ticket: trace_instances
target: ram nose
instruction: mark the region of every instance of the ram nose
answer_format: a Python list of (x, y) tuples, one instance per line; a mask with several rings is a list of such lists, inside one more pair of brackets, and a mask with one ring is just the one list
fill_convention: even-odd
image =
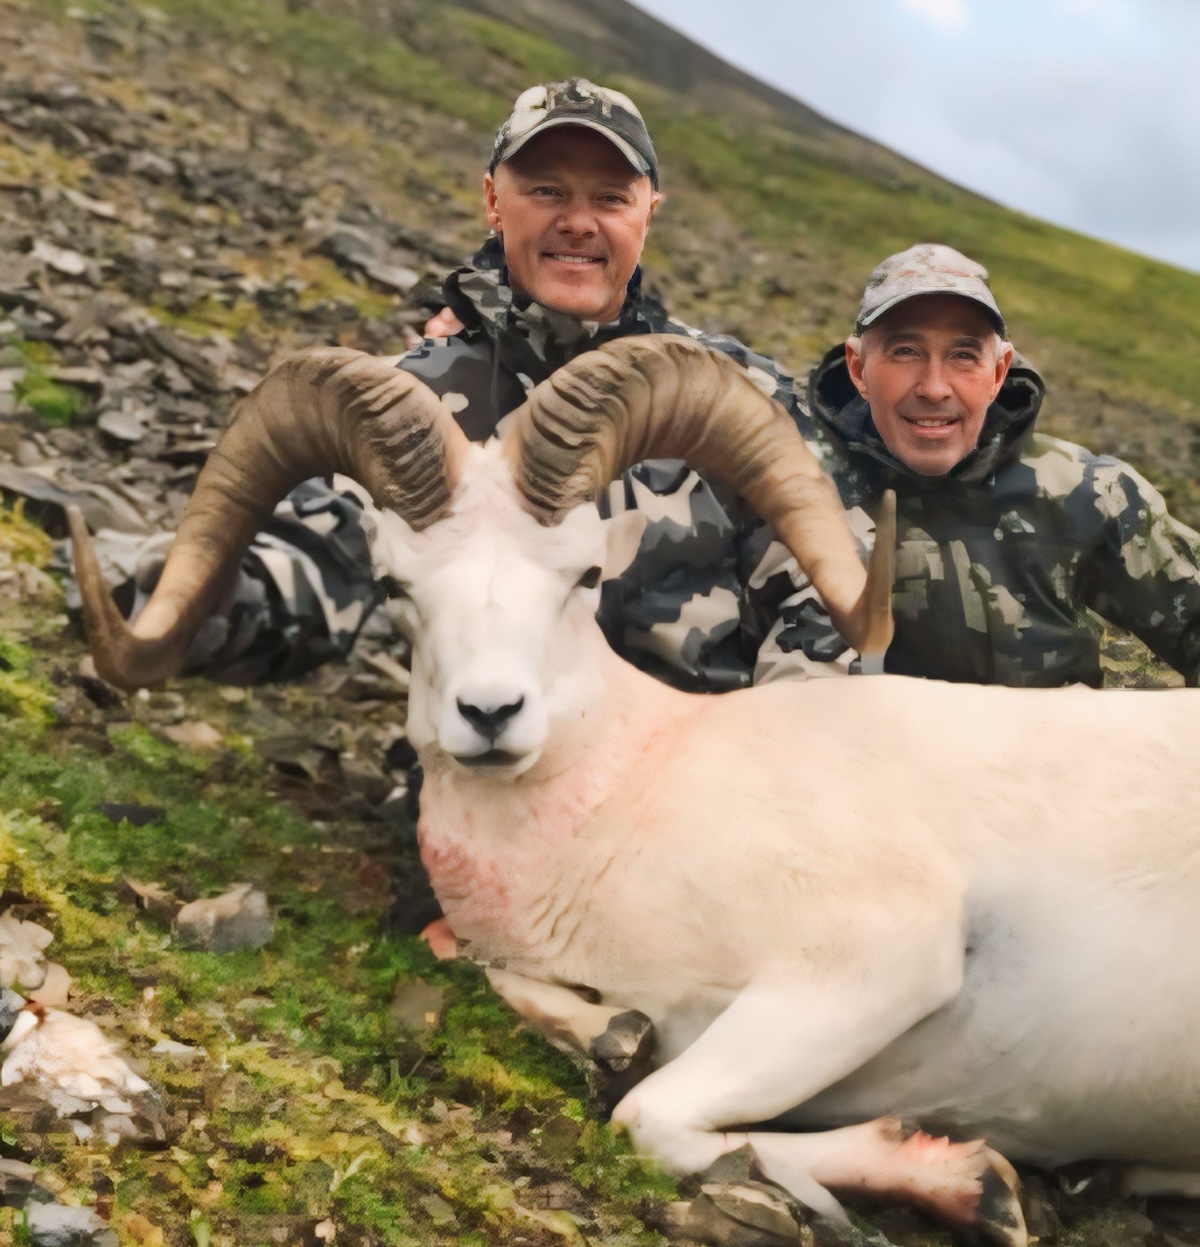
[(496, 740), (508, 722), (512, 720), (523, 708), (525, 700), (522, 695), (513, 700), (500, 704), (473, 704), (460, 697), (457, 701), (457, 707), (462, 718), (490, 743)]

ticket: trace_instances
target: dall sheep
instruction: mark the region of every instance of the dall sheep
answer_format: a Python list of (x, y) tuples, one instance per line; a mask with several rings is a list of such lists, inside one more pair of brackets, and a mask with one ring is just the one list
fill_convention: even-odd
[[(621, 571), (638, 544), (636, 517), (602, 520), (592, 503), (616, 472), (651, 455), (679, 457), (737, 487), (788, 543), (855, 647), (877, 650), (887, 639), (834, 494), (791, 423), (734, 363), (684, 338), (624, 339), (576, 360), (533, 391), (491, 444), (471, 446), (438, 399), (388, 361), (327, 349), (284, 362), (250, 395), (205, 469), (151, 603), (130, 628), (107, 596), (81, 519), (71, 521), (87, 620), (99, 672), (129, 688), (172, 674), (239, 552), (294, 481), (334, 469), (360, 480), (377, 503), (376, 565), (405, 589), (413, 638), (409, 731), (426, 773), (419, 830), (423, 858), (452, 928), (520, 1010), (582, 1043), (635, 1010), (653, 1022), (658, 1068), (626, 1094), (613, 1113), (640, 1149), (676, 1172), (696, 1172), (748, 1141), (768, 1176), (817, 1209), (836, 1216), (838, 1191), (900, 1196), (1007, 1245), (1027, 1242), (1010, 1157), (1049, 1166), (1102, 1157), (1125, 1165), (1131, 1188), (1200, 1192), (1200, 785), (1193, 772), (1200, 694), (1012, 690), (887, 677), (774, 684), (711, 698), (665, 688), (612, 653), (594, 619), (600, 576)], [(902, 1121), (961, 1140), (941, 1143)]]

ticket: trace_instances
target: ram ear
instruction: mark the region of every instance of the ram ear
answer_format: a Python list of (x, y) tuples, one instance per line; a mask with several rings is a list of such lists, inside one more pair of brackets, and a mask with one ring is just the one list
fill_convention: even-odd
[(606, 521), (606, 552), (602, 575), (603, 580), (614, 579), (622, 574), (632, 563), (638, 552), (641, 540), (647, 524), (647, 518), (641, 511), (631, 510)]

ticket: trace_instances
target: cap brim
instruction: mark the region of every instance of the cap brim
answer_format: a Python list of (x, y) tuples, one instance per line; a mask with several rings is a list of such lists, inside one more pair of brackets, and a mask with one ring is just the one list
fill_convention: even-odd
[(972, 301), (988, 313), (999, 332), (1004, 335), (1006, 331), (1004, 319), (997, 307), (987, 302), (976, 294), (945, 286), (935, 286), (928, 289), (909, 291), (898, 295), (882, 304), (867, 316), (858, 320), (855, 327), (859, 330), (866, 329), (892, 308), (913, 298), (936, 294), (951, 295)]
[(533, 138), (550, 129), (563, 126), (574, 126), (588, 128), (604, 136), (619, 150), (634, 170), (643, 176), (651, 175), (651, 168), (643, 156), (626, 140), (612, 130), (594, 121), (577, 117), (551, 118), (539, 123), (510, 144), (503, 160), (508, 161)]

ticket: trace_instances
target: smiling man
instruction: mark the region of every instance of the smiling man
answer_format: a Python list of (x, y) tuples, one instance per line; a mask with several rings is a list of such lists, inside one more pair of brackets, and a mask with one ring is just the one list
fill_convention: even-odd
[(1003, 324), (998, 315), (966, 295), (927, 293), (923, 297), (874, 315), (845, 346), (849, 377), (870, 408), (874, 427), (891, 453), (915, 473), (924, 476), (941, 476), (950, 472), (977, 448), (990, 406), (1002, 388), (1013, 359), (1013, 347), (1002, 339)]
[(526, 143), (511, 138), (501, 143), (500, 156), (484, 179), (487, 221), (502, 243), (510, 284), (515, 293), (587, 322), (602, 324), (618, 320), (626, 300), (628, 284), (639, 261), (652, 217), (661, 200), (652, 159), (614, 132), (601, 132), (579, 124), (549, 124)]
[[(922, 244), (885, 260), (870, 276), (852, 337), (829, 352), (811, 377), (809, 402), (842, 453), (835, 474), (845, 502), (872, 515), (884, 489), (897, 491), (899, 543), (894, 604), (897, 631), (884, 665), (889, 672), (962, 681), (1037, 686), (1101, 682), (1098, 615), (1132, 632), (1194, 684), (1200, 671), (1200, 536), (1171, 517), (1160, 494), (1129, 465), (1035, 430), (1044, 391), (1042, 380), (1013, 351), (984, 267), (944, 245)], [(800, 665), (810, 672), (844, 670), (850, 656), (809, 590), (802, 590), (784, 605), (771, 637), (760, 653), (759, 680)]]

